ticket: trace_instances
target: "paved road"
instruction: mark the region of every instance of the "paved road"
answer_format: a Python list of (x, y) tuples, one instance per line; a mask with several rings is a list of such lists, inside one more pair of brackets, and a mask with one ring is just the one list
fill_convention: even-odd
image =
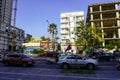
[(48, 66), (44, 60), (39, 60), (41, 61), (37, 61), (35, 66), (33, 67), (29, 67), (25, 68), (16, 66), (10, 66), (8, 67), (4, 66), (1, 62), (0, 65), (0, 80), (120, 80), (120, 71), (117, 71), (115, 67), (115, 64), (116, 66), (117, 62), (100, 62), (100, 65), (98, 70), (95, 70), (95, 73), (97, 74), (71, 74), (63, 73), (59, 72), (61, 71), (56, 64), (49, 65)]

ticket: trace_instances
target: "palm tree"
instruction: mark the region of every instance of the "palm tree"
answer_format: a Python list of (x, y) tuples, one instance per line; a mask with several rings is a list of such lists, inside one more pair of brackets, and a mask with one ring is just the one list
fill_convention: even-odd
[(58, 33), (57, 29), (57, 25), (53, 23), (51, 23), (48, 27), (48, 31), (51, 35), (52, 41), (52, 49), (55, 50), (55, 41)]
[[(102, 46), (103, 41), (104, 43), (104, 39), (102, 38), (102, 34), (105, 34), (103, 33), (102, 32), (102, 28), (98, 25), (94, 25), (92, 26), (88, 26), (87, 31), (87, 35), (89, 36), (88, 41), (89, 44), (90, 42), (89, 47), (90, 45), (92, 49), (97, 48), (103, 47)], [(91, 45), (91, 43), (92, 43), (92, 44)]]
[(87, 39), (86, 32), (87, 34), (86, 29), (87, 28), (85, 28), (87, 24), (84, 24), (84, 21), (80, 21), (79, 23), (78, 21), (78, 26), (76, 26), (74, 30), (75, 30), (75, 33), (77, 37), (77, 40), (75, 41), (76, 45), (83, 46), (84, 46), (85, 49), (87, 46)]
[(104, 41), (102, 37), (101, 38), (102, 34), (102, 28), (100, 28), (100, 27), (95, 25), (91, 26), (87, 23), (84, 23), (84, 21), (80, 21), (78, 24), (80, 25), (75, 28), (75, 32), (77, 36), (76, 45), (80, 45), (84, 47), (84, 49), (88, 48), (89, 49), (94, 49), (94, 47), (99, 47), (100, 43), (102, 43)]

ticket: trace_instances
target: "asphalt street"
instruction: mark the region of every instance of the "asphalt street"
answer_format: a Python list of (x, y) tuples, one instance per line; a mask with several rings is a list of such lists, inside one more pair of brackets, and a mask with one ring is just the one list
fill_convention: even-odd
[(115, 66), (116, 66), (117, 62), (113, 61), (114, 62), (99, 62), (99, 68), (96, 70), (93, 71), (97, 74), (77, 74), (65, 73), (61, 73), (61, 68), (60, 70), (57, 64), (53, 64), (49, 65), (45, 63), (47, 62), (44, 60), (37, 60), (35, 66), (31, 67), (27, 67), (11, 66), (4, 66), (1, 62), (0, 65), (0, 80), (120, 80), (120, 71), (117, 70)]

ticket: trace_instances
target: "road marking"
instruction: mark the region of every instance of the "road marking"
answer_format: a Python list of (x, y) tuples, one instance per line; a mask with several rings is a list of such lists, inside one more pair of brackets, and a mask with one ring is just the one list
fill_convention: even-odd
[[(58, 77), (67, 78), (76, 78), (89, 79), (97, 79), (95, 80), (99, 79), (97, 80), (102, 79), (111, 80), (115, 80), (115, 78), (107, 78), (93, 77), (88, 77), (84, 76), (86, 77), (77, 76), (73, 76), (59, 75), (51, 75), (45, 74), (47, 75), (39, 74), (30, 74), (20, 73), (6, 72), (0, 72), (1, 74), (12, 75), (17, 75), (30, 76), (36, 76), (49, 77), (56, 77), (60, 78)], [(13, 80), (13, 78), (9, 78), (7, 79), (12, 79)], [(118, 79), (120, 78), (116, 78), (116, 80)]]

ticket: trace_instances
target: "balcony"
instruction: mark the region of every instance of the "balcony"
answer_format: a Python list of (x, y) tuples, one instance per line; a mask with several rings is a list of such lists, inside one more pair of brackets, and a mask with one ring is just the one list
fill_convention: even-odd
[(70, 32), (68, 31), (63, 30), (62, 32), (61, 30), (61, 34), (68, 34)]
[(66, 29), (70, 27), (68, 25), (64, 25), (60, 27), (62, 28), (66, 28)]
[(62, 23), (68, 23), (69, 22), (67, 18), (63, 18), (59, 21)]
[(67, 36), (61, 36), (61, 39), (65, 39), (63, 40), (68, 39), (70, 38)]
[(66, 19), (61, 19), (61, 21), (59, 22), (63, 23), (67, 23), (69, 21)]

